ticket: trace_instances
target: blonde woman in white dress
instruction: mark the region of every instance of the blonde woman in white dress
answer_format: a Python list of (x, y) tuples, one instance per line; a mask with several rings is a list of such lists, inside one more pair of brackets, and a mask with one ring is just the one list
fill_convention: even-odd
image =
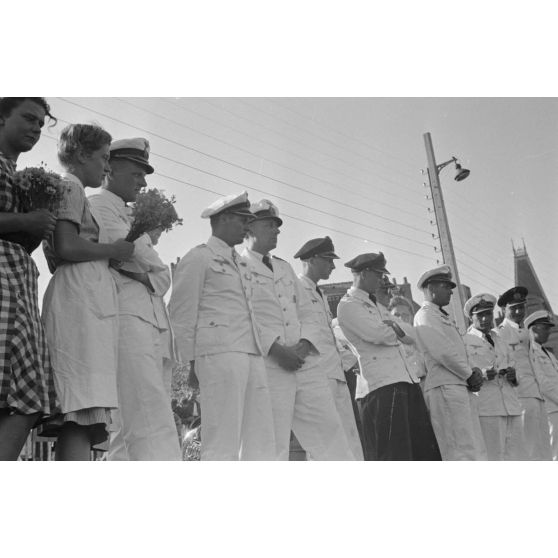
[(110, 135), (97, 125), (72, 124), (63, 129), (59, 140), (58, 155), (61, 164), (67, 171), (64, 175), (64, 199), (57, 213), (57, 223), (54, 233), (45, 244), (44, 249), (49, 267), (54, 274), (46, 291), (43, 304), (43, 316), (55, 377), (55, 383), (62, 410), (63, 418), (51, 424), (57, 436), (56, 460), (89, 460), (92, 448), (107, 441), (110, 410), (117, 407), (116, 375), (118, 330), (118, 313), (115, 282), (109, 269), (109, 259), (124, 261), (132, 256), (134, 245), (121, 239), (111, 243), (107, 242), (103, 231), (85, 196), (84, 187), (99, 187), (110, 170), (109, 161)]

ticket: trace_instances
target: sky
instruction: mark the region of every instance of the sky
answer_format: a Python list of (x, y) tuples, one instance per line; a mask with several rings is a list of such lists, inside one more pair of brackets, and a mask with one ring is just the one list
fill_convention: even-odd
[[(251, 201), (267, 198), (277, 204), (284, 221), (275, 255), (289, 261), (298, 273), (301, 263), (291, 257), (308, 239), (330, 235), (340, 259), (330, 281), (347, 281), (352, 276), (342, 264), (361, 253), (383, 251), (392, 276), (401, 282), (405, 276), (413, 286), (414, 299), (423, 300), (414, 285), (420, 274), (442, 262), (427, 183), (424, 132), (430, 132), (438, 165), (456, 156), (471, 173), (465, 181), (455, 182), (453, 164), (440, 171), (440, 178), (461, 281), (475, 293), (490, 292), (497, 295), (514, 285), (512, 244), (525, 245), (554, 311), (558, 311), (558, 288), (555, 284), (558, 223), (555, 217), (558, 150), (558, 100), (554, 98), (401, 98), (329, 97), (202, 98), (150, 97), (49, 98), (49, 104), (59, 123), (53, 127), (46, 125), (37, 147), (19, 158), (18, 169), (44, 163), (51, 169), (61, 171), (56, 156), (56, 139), (66, 123), (99, 123), (116, 139), (145, 136), (151, 144), (151, 162), (156, 172), (148, 177), (148, 185), (176, 196), (176, 207), (185, 224), (162, 237), (158, 249), (167, 264), (210, 237), (209, 221), (199, 218), (203, 209), (218, 197), (247, 190)], [(50, 276), (40, 249), (33, 254), (39, 266), (41, 297)]]

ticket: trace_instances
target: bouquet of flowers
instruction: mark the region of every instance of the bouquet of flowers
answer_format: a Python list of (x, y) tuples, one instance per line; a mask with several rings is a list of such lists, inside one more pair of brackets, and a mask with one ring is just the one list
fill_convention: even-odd
[(15, 173), (14, 176), (14, 182), (16, 189), (16, 195), (19, 201), (20, 210), (23, 212), (29, 212), (40, 209), (44, 209), (54, 212), (59, 208), (64, 195), (61, 176), (53, 172), (42, 166), (40, 167), (29, 167)]
[(133, 242), (143, 234), (160, 227), (163, 231), (169, 231), (175, 226), (182, 225), (183, 219), (179, 218), (174, 207), (175, 201), (175, 195), (168, 198), (163, 194), (163, 191), (153, 188), (139, 194), (133, 207), (131, 228), (126, 238), (127, 241)]

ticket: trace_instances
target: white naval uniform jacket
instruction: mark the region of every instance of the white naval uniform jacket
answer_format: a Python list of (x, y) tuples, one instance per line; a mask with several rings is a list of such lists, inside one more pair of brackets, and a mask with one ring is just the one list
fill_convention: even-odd
[(530, 342), (530, 357), (533, 367), (541, 381), (542, 394), (545, 401), (545, 406), (548, 413), (558, 412), (558, 360), (549, 350), (548, 353), (543, 350), (542, 346), (534, 341)]
[[(137, 280), (124, 276), (115, 270), (111, 269), (117, 284), (118, 293), (119, 315), (128, 315), (137, 317), (153, 325), (161, 331), (168, 330), (169, 325), (164, 309), (157, 298), (165, 295), (171, 284), (171, 278), (169, 268), (161, 260), (152, 245), (149, 235), (144, 234), (134, 242), (134, 254), (131, 260), (123, 265), (122, 269), (134, 272), (147, 274), (153, 287), (153, 291)], [(108, 241), (112, 242), (126, 237), (130, 229), (130, 218), (125, 204), (122, 199), (104, 188), (99, 194), (95, 194), (89, 197), (89, 201), (101, 218), (108, 237)]]
[(179, 353), (183, 362), (188, 362), (202, 356), (233, 352), (258, 355), (262, 354), (258, 331), (251, 300), (252, 278), (247, 262), (237, 254), (235, 250), (219, 238), (212, 236), (207, 242), (190, 250), (180, 261), (175, 270), (173, 287), (169, 305), (169, 311)]
[(276, 341), (287, 346), (295, 345), (300, 339), (307, 339), (319, 353), (320, 337), (320, 328), (312, 309), (312, 304), (290, 265), (285, 261), (274, 256), (271, 257), (273, 272), (262, 262), (262, 255), (245, 247), (242, 254), (248, 263), (253, 281), (253, 303), (257, 317), (263, 354), (267, 356), (271, 347)]
[(529, 333), (523, 328), (520, 329), (518, 325), (514, 322), (506, 318), (496, 329), (501, 339), (507, 344), (515, 364), (518, 382), (518, 393), (519, 397), (531, 397), (543, 400), (541, 385), (540, 371), (533, 368), (529, 354)]
[(493, 380), (487, 380), (485, 370), (494, 368), (496, 372), (514, 365), (506, 344), (499, 337), (497, 331), (493, 330), (491, 336), (494, 342), (494, 347), (487, 341), (482, 332), (470, 325), (464, 337), (469, 363), (473, 367), (477, 367), (482, 370), (485, 381), (482, 386), (478, 398), (479, 416), (512, 416), (521, 415), (522, 410), (518, 397), (517, 389), (503, 376), (497, 375)]
[(324, 368), (328, 378), (346, 382), (343, 368), (342, 359), (337, 347), (336, 339), (331, 325), (332, 317), (326, 297), (321, 293), (316, 290), (316, 284), (311, 278), (299, 273), (298, 278), (311, 303), (312, 315), (317, 325), (319, 333), (319, 338), (315, 339), (317, 343), (316, 347), (320, 354), (323, 368)]
[(447, 314), (443, 313), (437, 305), (426, 300), (416, 314), (414, 320), (415, 331), (419, 347), (423, 354), (427, 371), (425, 383), (425, 391), (444, 385), (460, 385), (467, 386), (466, 380), (471, 376), (472, 370), (468, 362), (464, 341), (455, 324)]
[(372, 302), (366, 292), (352, 286), (339, 303), (337, 312), (339, 324), (344, 334), (357, 351), (359, 355), (360, 374), (366, 382), (358, 382), (356, 397), (361, 398), (370, 392), (385, 386), (399, 382), (418, 383), (418, 378), (406, 358), (405, 351), (401, 343), (414, 343), (413, 339), (407, 335), (400, 340), (392, 328), (382, 322), (386, 319), (393, 320), (393, 316), (381, 304)]

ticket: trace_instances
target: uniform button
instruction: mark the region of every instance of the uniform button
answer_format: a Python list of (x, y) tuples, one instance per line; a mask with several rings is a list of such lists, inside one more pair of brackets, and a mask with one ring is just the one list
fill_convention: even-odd
[(286, 308), (282, 308), (284, 309), (282, 310), (286, 312)]
[(288, 322), (287, 321), (285, 325), (288, 326), (291, 324)]

